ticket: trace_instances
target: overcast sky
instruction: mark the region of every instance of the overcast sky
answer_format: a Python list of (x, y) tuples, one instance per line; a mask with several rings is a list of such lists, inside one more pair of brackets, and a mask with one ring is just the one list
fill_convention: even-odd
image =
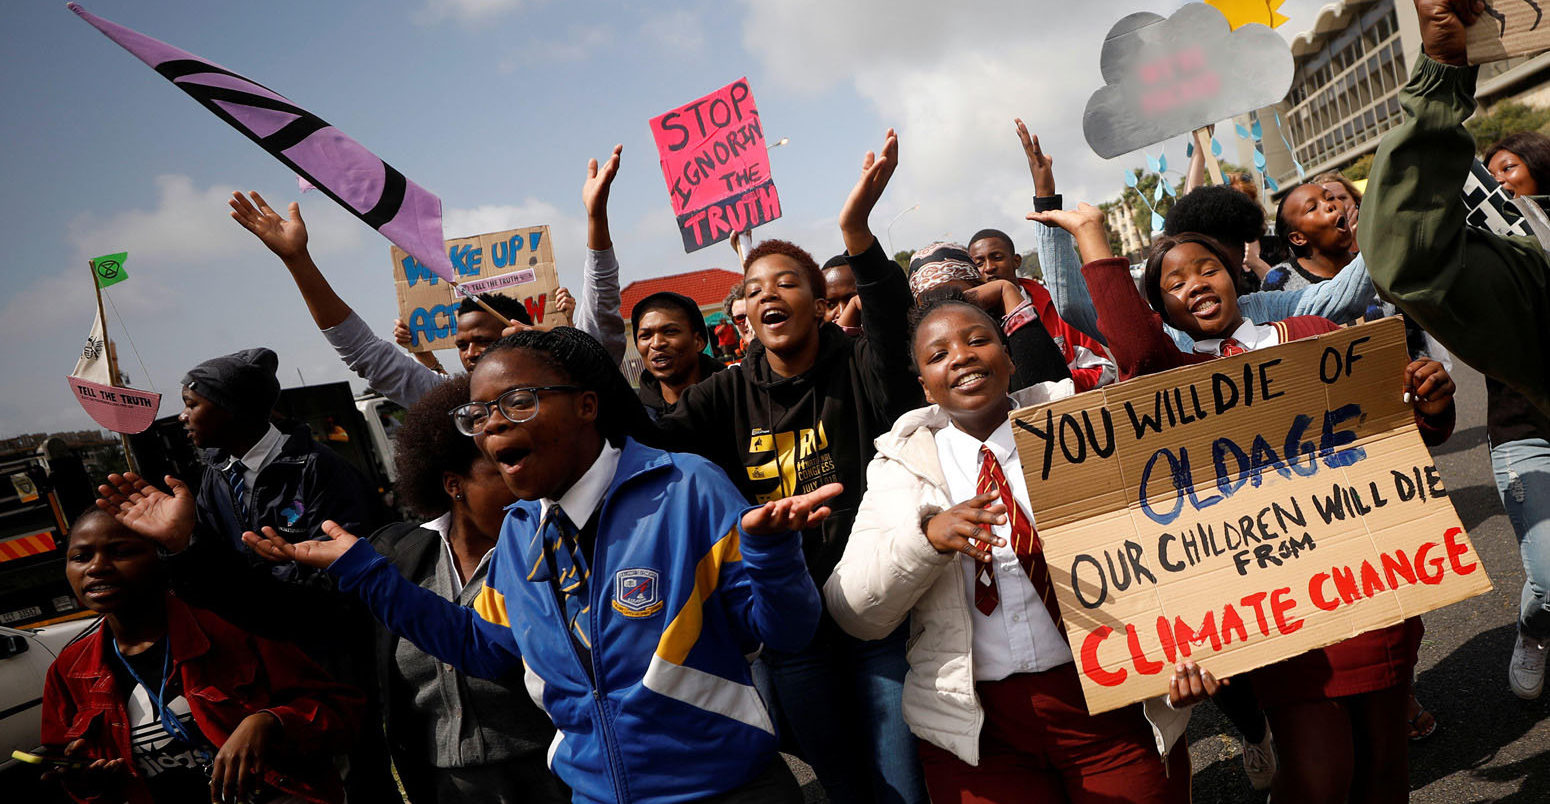
[[(1025, 220), (1032, 189), (1011, 119), (1020, 115), (1042, 139), (1068, 203), (1116, 196), (1124, 168), (1145, 165), (1140, 153), (1105, 162), (1081, 138), (1081, 115), (1087, 96), (1101, 84), (1097, 54), (1108, 26), (1133, 10), (1173, 11), (1180, 2), (1089, 0), (1083, 3), (893, 0), (638, 3), (525, 0), (409, 0), (237, 3), (83, 0), (88, 10), (243, 73), (317, 113), (444, 200), (447, 237), (548, 223), (562, 283), (578, 285), (584, 235), (580, 190), (586, 163), (622, 141), (625, 155), (610, 209), (624, 282), (733, 263), (728, 246), (684, 254), (647, 124), (648, 119), (747, 75), (770, 140), (790, 138), (771, 158), (785, 216), (755, 234), (794, 240), (822, 259), (841, 249), (835, 219), (865, 151), (878, 148), (889, 125), (900, 131), (901, 166), (871, 221), (880, 236), (897, 213), (919, 203), (892, 226), (891, 247), (903, 249), (993, 226), (1032, 240)], [(351, 379), (312, 323), (283, 266), (228, 217), (225, 199), (234, 188), (256, 188), (278, 208), (300, 199), (317, 261), (339, 292), (380, 332), (389, 333), (396, 310), (386, 241), (318, 193), (299, 195), (293, 174), (55, 1), (10, 0), (0, 12), (0, 176), (0, 240), (7, 245), (0, 310), (1, 435), (94, 427), (64, 383), (89, 328), (93, 305), (87, 258), (127, 249), (130, 279), (108, 290), (110, 329), (133, 385), (163, 393), (162, 415), (178, 411), (178, 379), (193, 363), (242, 348), (266, 344), (280, 353), (282, 385)], [(1287, 38), (1311, 26), (1318, 2), (1286, 0)], [(1185, 163), (1181, 140), (1167, 147), (1171, 163)]]

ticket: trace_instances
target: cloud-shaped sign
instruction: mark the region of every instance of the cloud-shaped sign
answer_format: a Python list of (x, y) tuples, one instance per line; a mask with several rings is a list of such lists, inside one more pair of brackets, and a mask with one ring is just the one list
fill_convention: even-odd
[(1148, 11), (1125, 16), (1109, 30), (1099, 60), (1105, 84), (1090, 97), (1083, 118), (1084, 134), (1092, 150), (1107, 159), (1149, 146), (1200, 127), (1279, 102), (1289, 90), (1295, 68), (1288, 44), (1268, 26), (1249, 24), (1234, 31), (1219, 10), (1203, 3), (1190, 3), (1166, 19)]

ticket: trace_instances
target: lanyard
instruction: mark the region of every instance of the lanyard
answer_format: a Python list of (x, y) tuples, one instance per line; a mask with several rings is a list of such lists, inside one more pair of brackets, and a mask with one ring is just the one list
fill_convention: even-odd
[[(160, 687), (150, 697), (153, 709), (164, 729), (171, 737), (190, 746), (194, 746), (195, 742), (185, 726), (164, 702), (167, 683), (171, 675), (170, 652), (170, 644), (164, 640), (163, 645), (164, 660)], [(130, 662), (124, 657), (115, 640), (111, 640), (116, 654), (122, 664), (136, 683), (146, 689), (147, 693), (152, 693), (154, 689), (140, 677)]]

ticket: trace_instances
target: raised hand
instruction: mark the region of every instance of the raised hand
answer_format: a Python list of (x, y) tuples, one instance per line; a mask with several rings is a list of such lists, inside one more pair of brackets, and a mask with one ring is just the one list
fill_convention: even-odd
[(1056, 187), (1052, 169), (1053, 160), (1042, 151), (1037, 135), (1031, 135), (1021, 118), (1014, 118), (1015, 127), (1020, 138), (1033, 180), (1036, 197), (1050, 197), (1056, 195)]
[(1172, 707), (1179, 708), (1196, 704), (1217, 693), (1221, 686), (1229, 683), (1228, 679), (1217, 680), (1210, 672), (1200, 667), (1192, 660), (1186, 660), (1175, 667), (1175, 672), (1169, 683), (1169, 702)]
[(188, 486), (170, 474), (163, 479), (172, 491), (170, 496), (134, 473), (108, 475), (108, 483), (98, 487), (99, 498), (95, 502), (97, 507), (113, 516), (118, 522), (170, 552), (180, 552), (187, 548), (195, 523), (195, 498)]
[(1481, 0), (1414, 0), (1420, 25), (1423, 51), (1427, 56), (1440, 63), (1458, 66), (1467, 65), (1466, 28), (1477, 20), (1487, 6)]
[(622, 144), (614, 147), (611, 157), (600, 166), (597, 159), (589, 160), (582, 196), (588, 219), (588, 248), (597, 251), (606, 250), (612, 246), (607, 217), (607, 206), (612, 182), (619, 169), (622, 151)]
[(898, 140), (894, 130), (890, 128), (885, 135), (885, 141), (880, 155), (870, 151), (865, 154), (860, 177), (848, 196), (839, 216), (839, 225), (847, 251), (852, 255), (858, 255), (870, 248), (875, 239), (869, 228), (869, 217), (895, 170), (898, 162)]
[(272, 713), (261, 711), (244, 718), (216, 754), (211, 767), (210, 782), (212, 802), (226, 802), (247, 801), (252, 794), (257, 792), (262, 782), (262, 773), (272, 747), (282, 736), (281, 723)]
[(263, 535), (250, 531), (243, 533), (242, 540), (249, 548), (270, 561), (277, 563), (293, 561), (304, 566), (325, 570), (348, 551), (359, 539), (332, 520), (326, 520), (321, 527), (329, 540), (309, 540), (292, 544), (283, 539), (273, 527), (262, 527)]
[(830, 483), (810, 493), (770, 502), (759, 508), (753, 509), (744, 514), (741, 521), (742, 529), (751, 535), (776, 535), (782, 533), (800, 531), (819, 523), (829, 516), (830, 510), (824, 503), (843, 492), (843, 486), (838, 483)]
[(994, 536), (990, 527), (1006, 523), (1005, 506), (1000, 501), (999, 492), (986, 492), (954, 506), (928, 520), (925, 529), (926, 540), (940, 553), (961, 552), (977, 561), (988, 563), (991, 559), (990, 546), (1004, 546), (1006, 540)]
[(556, 309), (568, 319), (572, 319), (576, 305), (576, 301), (567, 288), (563, 287), (558, 287), (554, 294), (553, 299)]
[(413, 345), (413, 337), (410, 329), (406, 323), (401, 319), (395, 319), (393, 331), (395, 342), (401, 347), (407, 349)]
[(308, 233), (297, 202), (290, 202), (288, 209), (289, 219), (282, 218), (266, 203), (258, 192), (250, 192), (251, 202), (240, 192), (236, 192), (228, 203), (232, 210), (231, 217), (261, 240), (269, 249), (283, 260), (290, 260), (305, 256), (307, 252)]
[(1103, 211), (1083, 201), (1075, 210), (1064, 209), (1029, 212), (1026, 219), (1052, 226), (1057, 226), (1071, 233), (1076, 242), (1082, 261), (1088, 262), (1113, 256), (1104, 222)]

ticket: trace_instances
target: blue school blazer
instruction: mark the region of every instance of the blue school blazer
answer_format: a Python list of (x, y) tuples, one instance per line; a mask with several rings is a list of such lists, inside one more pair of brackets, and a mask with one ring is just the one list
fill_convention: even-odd
[(410, 583), (363, 540), (330, 567), (342, 589), (357, 592), (387, 627), (468, 674), (494, 679), (526, 662), (529, 690), (559, 728), (550, 756), (550, 768), (585, 802), (680, 802), (728, 792), (754, 779), (776, 756), (776, 730), (752, 683), (745, 654), (761, 643), (782, 651), (798, 651), (813, 637), (820, 614), (820, 597), (806, 569), (799, 534), (753, 537), (739, 527), (747, 503), (720, 468), (697, 456), (659, 451), (626, 439), (615, 474), (601, 502), (589, 583), (590, 662), (573, 645), (537, 539), (541, 508), (537, 501), (520, 501), (509, 508), (482, 593), (473, 609), (460, 607)]

